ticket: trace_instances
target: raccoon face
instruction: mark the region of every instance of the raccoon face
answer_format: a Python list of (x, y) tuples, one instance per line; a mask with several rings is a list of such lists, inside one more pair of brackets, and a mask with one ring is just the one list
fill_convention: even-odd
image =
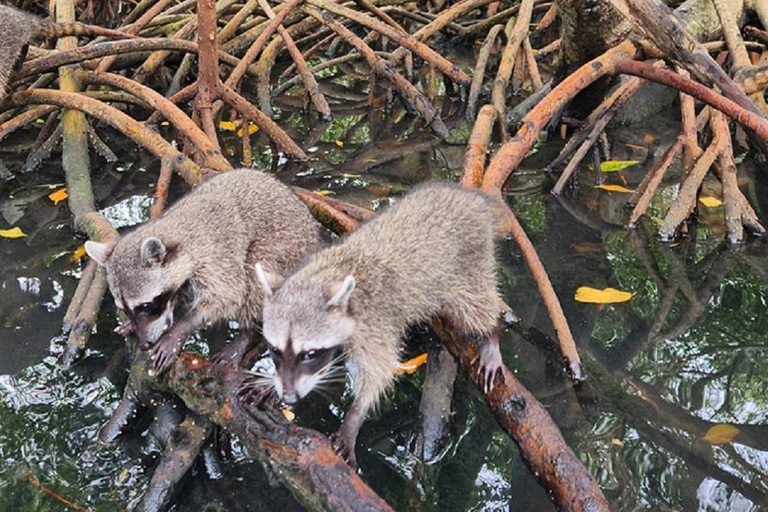
[(109, 286), (117, 307), (126, 313), (134, 327), (141, 348), (145, 350), (154, 344), (173, 324), (175, 315), (183, 315), (193, 307), (194, 297), (190, 272), (181, 271), (182, 266), (176, 260), (175, 249), (167, 247), (157, 238), (151, 237), (143, 240), (139, 249), (129, 239), (113, 248), (106, 248), (99, 244), (90, 241), (86, 243), (86, 250), (90, 256), (106, 269)]
[(263, 334), (268, 343), (269, 351), (276, 368), (274, 386), (279, 396), (289, 405), (295, 404), (314, 389), (338, 380), (344, 369), (342, 364), (344, 349), (349, 338), (355, 330), (356, 322), (350, 311), (349, 300), (355, 286), (355, 279), (350, 275), (342, 282), (329, 287), (314, 282), (305, 286), (296, 283), (288, 282), (273, 294), (272, 289), (275, 280), (257, 264), (257, 276), (265, 296), (263, 318)]

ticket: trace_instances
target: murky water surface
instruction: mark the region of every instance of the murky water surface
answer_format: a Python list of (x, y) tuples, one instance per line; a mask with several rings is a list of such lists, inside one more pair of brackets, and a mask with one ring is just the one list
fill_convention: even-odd
[[(621, 229), (628, 215), (624, 195), (593, 189), (593, 172), (583, 169), (578, 187), (559, 199), (547, 193), (552, 180), (539, 171), (563, 144), (555, 135), (527, 159), (511, 184), (509, 198), (536, 246), (561, 299), (590, 377), (587, 388), (576, 392), (564, 376), (546, 312), (517, 247), (510, 241), (499, 244), (501, 290), (524, 324), (503, 334), (504, 361), (545, 406), (617, 510), (768, 510), (768, 245), (754, 240), (738, 251), (723, 246), (722, 207), (700, 207), (700, 222), (680, 244), (662, 245), (655, 240), (654, 230), (675, 192), (672, 178), (636, 233)], [(160, 451), (144, 417), (109, 447), (96, 438), (119, 401), (126, 376), (111, 298), (106, 299), (85, 359), (72, 370), (62, 370), (56, 362), (64, 344), (60, 324), (85, 262), (72, 257), (83, 241), (71, 229), (66, 203), (55, 205), (47, 197), (64, 179), (58, 162), (0, 184), (0, 229), (18, 225), (28, 237), (0, 240), (0, 511), (64, 510), (37, 483), (90, 510), (124, 510), (144, 492)], [(498, 428), (476, 390), (461, 371), (456, 380), (446, 436), (421, 435), (422, 421), (418, 414), (425, 367), (401, 380), (391, 397), (362, 429), (358, 451), (362, 475), (395, 509), (447, 511), (550, 510), (554, 508), (521, 461), (515, 444)], [(380, 208), (414, 185), (428, 179), (457, 180), (469, 128), (444, 105), (452, 139), (439, 144), (404, 115), (388, 117), (356, 108), (366, 96), (341, 98), (349, 108), (328, 125), (301, 116), (283, 101), (283, 122), (314, 158), (308, 170), (280, 166), (283, 180), (369, 207)], [(286, 490), (270, 488), (261, 469), (236, 445), (232, 460), (222, 465), (223, 478), (211, 480), (201, 464), (195, 467), (174, 510), (301, 510)], [(95, 191), (98, 203), (115, 225), (126, 228), (147, 219), (158, 164), (107, 129), (103, 134), (121, 159), (110, 165), (94, 157)], [(633, 188), (676, 131), (676, 122), (661, 115), (639, 126), (612, 129), (613, 159), (640, 159), (639, 166), (606, 177), (607, 181)], [(742, 189), (754, 202), (764, 223), (768, 220), (768, 177), (748, 158), (740, 165)], [(323, 398), (297, 410), (299, 422), (330, 432), (337, 428), (340, 402)], [(612, 287), (636, 294), (629, 303), (601, 306), (574, 302), (574, 292), (579, 286)], [(35, 139), (33, 130), (3, 142), (1, 156), (13, 170), (19, 163), (13, 152)], [(261, 169), (273, 165), (269, 147), (255, 137), (253, 153)], [(233, 162), (239, 159), (239, 143), (233, 133), (222, 135)], [(408, 347), (408, 356), (429, 349), (418, 331)], [(415, 447), (429, 444), (430, 463), (422, 463)], [(718, 196), (718, 185), (708, 182), (703, 195)], [(343, 83), (328, 82), (327, 86), (353, 94)], [(177, 182), (176, 196), (185, 191)]]

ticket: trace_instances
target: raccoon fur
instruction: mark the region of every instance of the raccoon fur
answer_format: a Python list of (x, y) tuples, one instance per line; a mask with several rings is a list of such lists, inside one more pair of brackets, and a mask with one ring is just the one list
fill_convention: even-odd
[(118, 38), (126, 38), (133, 37), (128, 34), (117, 31), (75, 22), (67, 23), (57, 23), (34, 15), (13, 7), (0, 4), (0, 98), (4, 97), (7, 92), (6, 88), (12, 73), (17, 66), (25, 57), (27, 45), (33, 40), (69, 36), (96, 35)]
[[(481, 365), (488, 387), (492, 385), (502, 366), (498, 343), (499, 323), (504, 304), (497, 291), (494, 241), (500, 234), (501, 226), (494, 203), (486, 195), (450, 184), (431, 183), (417, 188), (388, 210), (364, 224), (336, 244), (313, 255), (284, 281), (261, 264), (256, 266), (257, 276), (266, 296), (263, 318), (263, 334), (269, 345), (276, 369), (273, 384), (279, 396), (288, 404), (296, 403), (324, 381), (338, 377), (339, 352), (344, 352), (357, 369), (355, 376), (355, 400), (334, 440), (337, 450), (351, 462), (355, 461), (354, 448), (358, 431), (369, 409), (375, 405), (394, 381), (394, 369), (399, 360), (403, 338), (409, 326), (442, 314), (460, 331), (483, 339), (480, 352)], [(258, 383), (254, 381), (249, 385), (254, 393)]]
[(150, 369), (159, 374), (172, 364), (186, 339), (202, 326), (227, 319), (238, 320), (246, 336), (237, 342), (247, 346), (261, 315), (263, 295), (253, 270), (256, 261), (278, 275), (283, 275), (309, 252), (316, 249), (320, 240), (318, 225), (307, 208), (289, 188), (267, 174), (252, 169), (241, 169), (222, 173), (201, 184), (157, 219), (147, 222), (110, 245), (90, 241), (85, 244), (88, 255), (106, 268), (109, 286), (117, 307), (126, 312), (131, 323), (118, 329), (123, 335), (135, 331), (142, 349), (150, 351)]

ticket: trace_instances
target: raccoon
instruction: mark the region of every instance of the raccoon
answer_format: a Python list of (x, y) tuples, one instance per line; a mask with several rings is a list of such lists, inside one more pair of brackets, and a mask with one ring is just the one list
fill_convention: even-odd
[(0, 5), (0, 99), (7, 93), (6, 88), (12, 72), (25, 57), (27, 45), (34, 39), (47, 39), (66, 36), (99, 35), (116, 38), (126, 38), (133, 37), (128, 34), (117, 31), (75, 22), (69, 23), (57, 23), (34, 15), (7, 5)]
[[(481, 338), (480, 363), (487, 387), (492, 387), (497, 375), (503, 378), (499, 341), (500, 317), (505, 306), (496, 289), (494, 239), (501, 235), (501, 221), (496, 212), (498, 207), (486, 195), (450, 184), (433, 183), (416, 188), (398, 203), (345, 237), (342, 241), (313, 255), (284, 281), (261, 263), (255, 267), (265, 298), (262, 329), (276, 368), (271, 384), (285, 403), (294, 404), (324, 382), (338, 377), (340, 354), (346, 355), (356, 366), (354, 403), (333, 439), (336, 449), (351, 463), (355, 463), (354, 449), (358, 432), (369, 409), (375, 405), (394, 381), (394, 369), (399, 359), (402, 340), (409, 326), (443, 314), (459, 331)], [(242, 389), (243, 396), (258, 393), (264, 382), (254, 379)]]
[(284, 274), (320, 243), (319, 227), (307, 208), (288, 187), (263, 172), (249, 169), (241, 169), (223, 173), (207, 180), (157, 218), (142, 225), (111, 245), (89, 241), (85, 245), (88, 255), (106, 269), (109, 286), (117, 307), (126, 313), (130, 321), (116, 330), (121, 334), (136, 333), (141, 348), (150, 351), (150, 370), (158, 375), (170, 367), (187, 338), (202, 326), (227, 319), (239, 321), (244, 333), (219, 359), (230, 357), (236, 362), (249, 345), (260, 317), (263, 295), (253, 270), (257, 261), (276, 275)]

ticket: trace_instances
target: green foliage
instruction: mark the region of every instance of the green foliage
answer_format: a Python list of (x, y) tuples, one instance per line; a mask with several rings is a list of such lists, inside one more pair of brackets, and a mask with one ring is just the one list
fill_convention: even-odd
[(330, 142), (332, 143), (338, 140), (342, 141), (346, 139), (348, 131), (364, 117), (364, 114), (359, 114), (345, 117), (334, 118), (328, 125), (320, 139), (323, 142)]
[(546, 229), (547, 211), (545, 197), (538, 195), (528, 195), (524, 196), (515, 196), (514, 201), (514, 211), (529, 236), (533, 236), (543, 233)]

